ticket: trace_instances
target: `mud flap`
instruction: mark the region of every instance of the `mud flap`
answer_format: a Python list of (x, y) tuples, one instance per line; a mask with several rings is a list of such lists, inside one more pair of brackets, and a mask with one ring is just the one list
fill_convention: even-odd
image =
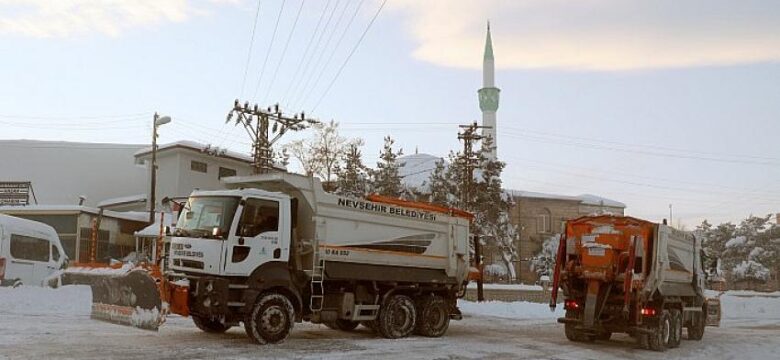
[(599, 292), (600, 282), (596, 280), (590, 280), (588, 283), (587, 293), (585, 301), (584, 311), (583, 316), (583, 325), (586, 327), (594, 327), (598, 298), (599, 300)]
[(706, 326), (719, 327), (721, 318), (721, 304), (719, 298), (707, 298), (706, 301)]
[(124, 274), (76, 273), (69, 273), (63, 274), (63, 284), (74, 284), (89, 285), (92, 290), (92, 318), (118, 324), (156, 331), (164, 320), (164, 315), (162, 309), (162, 303), (157, 283), (146, 270), (135, 270)]

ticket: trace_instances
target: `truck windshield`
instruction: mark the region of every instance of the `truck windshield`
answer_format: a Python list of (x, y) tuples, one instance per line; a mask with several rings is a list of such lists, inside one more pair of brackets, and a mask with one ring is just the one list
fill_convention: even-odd
[(237, 206), (239, 202), (239, 197), (231, 197), (205, 196), (203, 197), (191, 197), (183, 210), (177, 223), (176, 236), (199, 237), (207, 238), (224, 239), (229, 232)]

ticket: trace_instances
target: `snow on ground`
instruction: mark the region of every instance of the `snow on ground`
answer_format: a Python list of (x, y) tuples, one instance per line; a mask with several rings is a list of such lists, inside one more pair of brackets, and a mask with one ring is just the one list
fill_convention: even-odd
[[(483, 289), (494, 290), (519, 290), (538, 291), (542, 291), (542, 287), (538, 285), (514, 284), (483, 284)], [(467, 286), (468, 289), (477, 289), (477, 282), (470, 282)]]
[(555, 311), (551, 311), (548, 304), (536, 303), (523, 301), (513, 302), (489, 301), (480, 303), (460, 300), (458, 304), (464, 315), (479, 316), (485, 316), (514, 319), (556, 319), (564, 315), (563, 306), (558, 306)]
[(0, 287), (0, 318), (10, 314), (19, 315), (69, 315), (78, 316), (82, 315), (89, 316), (91, 309), (92, 294), (89, 286), (83, 285), (81, 286), (65, 286), (57, 289), (29, 286), (23, 286), (16, 288)]
[(609, 342), (575, 343), (566, 340), (562, 326), (554, 320), (563, 314), (561, 309), (552, 314), (545, 304), (521, 302), (504, 303), (496, 302), (478, 303), (459, 301), (465, 320), (452, 322), (447, 334), (441, 338), (428, 338), (417, 336), (395, 340), (383, 339), (362, 326), (353, 332), (340, 332), (315, 324), (295, 324), (291, 337), (281, 344), (261, 346), (251, 343), (241, 328), (233, 328), (223, 335), (207, 334), (199, 331), (187, 317), (171, 316), (158, 332), (140, 330), (89, 319), (91, 293), (87, 286), (66, 286), (59, 289), (24, 287), (14, 289), (0, 288), (0, 359), (204, 359), (222, 358), (239, 359), (263, 358), (298, 359), (485, 359), (704, 359), (774, 359), (780, 345), (780, 296), (742, 292), (726, 293), (721, 298), (724, 308), (724, 327), (707, 329), (703, 341), (684, 341), (679, 348), (660, 353), (636, 349), (634, 340), (625, 335), (616, 334)]

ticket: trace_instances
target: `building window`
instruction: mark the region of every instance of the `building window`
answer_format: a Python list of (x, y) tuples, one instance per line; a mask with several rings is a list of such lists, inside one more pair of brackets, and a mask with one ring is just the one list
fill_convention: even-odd
[(538, 213), (537, 218), (537, 233), (550, 233), (552, 229), (551, 228), (551, 212), (545, 208)]
[(225, 177), (237, 176), (237, 173), (235, 169), (233, 169), (223, 167), (219, 167), (218, 179)]
[(193, 160), (192, 162), (191, 160), (191, 170), (196, 172), (207, 173), (207, 165), (206, 163)]
[(15, 234), (11, 234), (10, 251), (12, 257), (18, 259), (24, 260), (48, 262), (49, 260), (49, 241), (43, 239)]

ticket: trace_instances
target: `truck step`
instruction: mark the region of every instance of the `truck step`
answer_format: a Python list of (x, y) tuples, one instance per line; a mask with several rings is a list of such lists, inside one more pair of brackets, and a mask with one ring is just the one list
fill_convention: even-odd
[(248, 289), (249, 287), (248, 285), (242, 284), (229, 284), (229, 289)]
[(226, 304), (230, 307), (244, 307), (246, 304), (243, 302), (229, 302)]
[(352, 318), (350, 319), (353, 321), (368, 321), (376, 319), (380, 306), (378, 305), (355, 305)]

